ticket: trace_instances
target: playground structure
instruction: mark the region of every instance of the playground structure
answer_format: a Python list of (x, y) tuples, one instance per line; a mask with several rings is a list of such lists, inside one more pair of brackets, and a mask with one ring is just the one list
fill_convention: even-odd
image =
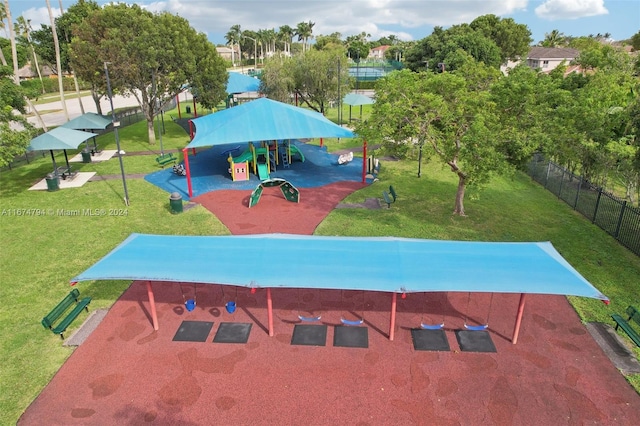
[(258, 176), (261, 181), (269, 180), (271, 171), (275, 171), (277, 166), (281, 164), (284, 168), (288, 168), (292, 161), (297, 157), (303, 162), (305, 161), (304, 155), (290, 140), (280, 141), (263, 141), (258, 148), (253, 142), (248, 142), (248, 148), (240, 154), (234, 157), (232, 153), (238, 150), (239, 147), (226, 151), (228, 155), (228, 161), (230, 165), (229, 171), (233, 181), (244, 181), (250, 179), (249, 170), (252, 170), (254, 174)]
[(258, 203), (262, 194), (264, 187), (271, 187), (278, 186), (286, 200), (293, 202), (298, 203), (300, 199), (299, 190), (290, 183), (283, 179), (276, 178), (272, 179), (264, 180), (252, 193), (250, 197), (248, 207), (250, 208)]

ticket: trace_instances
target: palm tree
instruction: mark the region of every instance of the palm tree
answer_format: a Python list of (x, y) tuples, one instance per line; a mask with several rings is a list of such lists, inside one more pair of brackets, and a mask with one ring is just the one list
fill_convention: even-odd
[[(17, 51), (16, 45), (15, 34), (11, 25), (8, 25), (9, 30), (9, 34), (11, 46), (13, 65), (14, 77), (13, 75), (15, 85), (20, 85), (18, 74), (18, 70)], [(39, 113), (35, 108), (28, 97), (25, 94), (24, 98), (30, 110), (35, 114), (38, 121), (42, 129), (46, 132), (48, 131), (43, 119)], [(12, 22), (10, 10), (8, 0), (4, 0), (3, 8), (6, 18), (8, 22)], [(7, 64), (6, 59), (2, 55), (2, 62), (5, 67)]]
[(31, 24), (31, 20), (26, 20), (23, 16), (19, 16), (16, 21), (15, 28), (16, 33), (25, 39), (27, 43), (31, 50), (32, 56), (34, 63), (36, 69), (41, 83), (42, 89), (42, 93), (45, 94), (45, 89), (42, 77), (39, 66), (37, 57), (30, 35), (32, 29)]
[(289, 54), (290, 57), (291, 53), (291, 45), (292, 39), (294, 35), (294, 29), (287, 25), (280, 26), (279, 33), (281, 39), (284, 43), (285, 52)]
[(241, 48), (240, 43), (242, 39), (242, 33), (241, 26), (238, 24), (234, 24), (230, 29), (230, 31), (233, 35), (233, 39), (238, 47), (238, 55), (241, 63), (242, 65), (242, 52)]
[(311, 37), (312, 39), (312, 28), (316, 24), (310, 21), (308, 22), (304, 22), (298, 23), (296, 28), (295, 33), (298, 37), (298, 41), (303, 41), (303, 51), (308, 50), (308, 42)]
[[(7, 17), (7, 8), (4, 3), (0, 3), (0, 28), (1, 28), (5, 31), (5, 35), (7, 35), (7, 29), (5, 24), (5, 20)], [(0, 48), (0, 62), (1, 60), (3, 66), (7, 66), (6, 57), (5, 59), (4, 54)]]
[(63, 77), (61, 65), (61, 61), (59, 41), (57, 35), (56, 26), (51, 7), (49, 0), (46, 0), (47, 7), (50, 19), (55, 51), (56, 53), (56, 59), (58, 79), (60, 96), (63, 109), (65, 116), (67, 121), (69, 121), (69, 114), (66, 105), (64, 94)]
[[(69, 67), (69, 69), (72, 75), (77, 99), (78, 100), (81, 112), (84, 116), (85, 112), (84, 107), (81, 96), (79, 86), (78, 80), (73, 68)], [(63, 15), (64, 13), (62, 2), (62, 0), (59, 0), (59, 4), (60, 14)], [(65, 30), (65, 38), (67, 43), (70, 43), (69, 35)], [(97, 102), (99, 112), (100, 110), (99, 101), (98, 104)]]
[(544, 41), (540, 44), (545, 47), (558, 47), (566, 44), (566, 39), (565, 35), (555, 28), (551, 33), (546, 33)]
[(7, 13), (8, 7), (4, 5), (6, 4), (4, 3), (0, 3), (0, 28), (4, 30), (6, 38), (9, 38), (9, 36), (6, 24), (5, 25), (5, 21), (7, 18)]
[(236, 42), (235, 36), (233, 32), (229, 31), (225, 36), (226, 42), (227, 40), (227, 45), (229, 45), (231, 49), (231, 56), (232, 66), (235, 67), (235, 48), (234, 46)]

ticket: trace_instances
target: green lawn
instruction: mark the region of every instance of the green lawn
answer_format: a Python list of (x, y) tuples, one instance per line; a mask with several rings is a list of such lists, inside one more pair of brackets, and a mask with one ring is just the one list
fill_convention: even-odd
[[(178, 215), (170, 215), (167, 193), (141, 179), (128, 179), (130, 206), (124, 206), (122, 183), (119, 179), (90, 183), (81, 188), (54, 192), (28, 191), (29, 187), (51, 170), (51, 160), (48, 154), (18, 168), (0, 173), (0, 230), (4, 238), (0, 260), (0, 298), (5, 302), (0, 317), (4, 337), (0, 347), (3, 364), (0, 374), (0, 424), (14, 424), (22, 412), (49, 381), (73, 350), (62, 346), (60, 338), (45, 330), (39, 321), (69, 290), (69, 279), (89, 267), (133, 232), (167, 234), (220, 235), (229, 233), (213, 214), (199, 206)], [(466, 201), (467, 217), (451, 216), (457, 183), (453, 174), (439, 164), (423, 164), (421, 178), (416, 177), (416, 161), (385, 161), (382, 165), (379, 181), (349, 196), (346, 202), (360, 202), (369, 197), (381, 197), (381, 191), (393, 183), (399, 197), (391, 209), (371, 210), (334, 210), (315, 232), (320, 235), (377, 236), (385, 235), (437, 239), (500, 241), (550, 241), (573, 266), (613, 301), (609, 307), (596, 300), (570, 298), (582, 320), (611, 323), (609, 315), (615, 312), (621, 313), (629, 303), (640, 307), (637, 284), (640, 273), (640, 259), (523, 174), (497, 178), (482, 192), (468, 190)], [(145, 123), (140, 123), (120, 130), (121, 147), (128, 152), (151, 150), (150, 155), (124, 156), (126, 173), (147, 173), (158, 169), (153, 157), (160, 147), (147, 145)], [(91, 309), (109, 307), (130, 283), (124, 282), (93, 282), (80, 285), (81, 294), (93, 297)], [(167, 120), (164, 149), (183, 148), (188, 139), (181, 128)], [(64, 216), (56, 213), (67, 209), (122, 209), (119, 216)], [(99, 175), (120, 174), (118, 161), (113, 159), (105, 163), (80, 164), (83, 171), (96, 171)], [(360, 146), (359, 141), (324, 140), (330, 150)], [(98, 138), (101, 147), (115, 149), (113, 133)], [(627, 378), (640, 391), (640, 375)], [(80, 326), (80, 318), (69, 331)], [(64, 161), (60, 153), (56, 161)]]

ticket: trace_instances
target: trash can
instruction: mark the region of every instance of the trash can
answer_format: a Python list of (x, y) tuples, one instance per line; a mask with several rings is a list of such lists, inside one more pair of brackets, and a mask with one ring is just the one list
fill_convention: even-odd
[(57, 177), (52, 173), (50, 173), (46, 176), (47, 190), (51, 192), (59, 190), (59, 181)]
[(189, 114), (191, 113), (191, 108), (190, 106), (186, 106), (186, 113)]
[(82, 162), (85, 163), (91, 163), (92, 161), (91, 156), (91, 152), (86, 148), (84, 149), (83, 149), (81, 153), (82, 157)]
[(183, 206), (182, 199), (181, 195), (177, 192), (172, 192), (169, 199), (170, 201), (170, 209), (172, 214), (177, 214), (182, 212), (183, 210)]

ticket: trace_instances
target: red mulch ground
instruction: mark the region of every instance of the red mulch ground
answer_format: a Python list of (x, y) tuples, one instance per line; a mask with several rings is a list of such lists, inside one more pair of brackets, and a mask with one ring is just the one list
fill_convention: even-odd
[[(498, 353), (460, 352), (453, 330), (463, 327), (464, 311), (480, 321), (484, 316), (481, 295), (467, 307), (467, 295), (451, 293), (442, 305), (451, 352), (414, 351), (409, 328), (420, 325), (423, 297), (415, 295), (399, 300), (395, 341), (388, 341), (390, 294), (367, 292), (365, 316), (369, 334), (369, 349), (333, 347), (333, 327), (345, 311), (361, 309), (360, 294), (274, 289), (275, 337), (269, 337), (266, 331), (266, 297), (263, 289), (252, 295), (247, 289), (238, 289), (236, 314), (229, 314), (222, 308), (225, 300), (219, 286), (199, 284), (195, 311), (185, 312), (180, 287), (170, 283), (153, 283), (160, 325), (158, 332), (151, 331), (145, 285), (135, 281), (113, 306), (101, 324), (72, 355), (20, 419), (19, 424), (179, 424), (183, 425), (228, 424), (254, 425), (299, 424), (316, 425), (337, 424), (378, 425), (403, 424), (476, 425), (635, 424), (640, 416), (640, 398), (592, 339), (564, 296), (529, 295), (517, 346), (510, 343), (519, 296), (510, 294), (495, 294), (490, 315), (490, 332)], [(198, 201), (210, 207), (234, 233), (293, 232), (310, 233), (323, 218), (315, 215), (323, 207), (335, 206), (341, 196), (334, 187), (304, 191), (301, 204), (295, 205), (269, 193), (252, 209), (245, 208), (248, 195), (222, 191), (199, 197)], [(299, 304), (323, 309), (323, 321), (329, 325), (326, 347), (292, 346), (290, 342)], [(172, 342), (172, 338), (183, 320), (215, 321), (206, 343)], [(228, 321), (253, 323), (248, 344), (211, 343), (219, 324)], [(306, 226), (297, 226), (302, 212)], [(336, 273), (336, 280), (349, 279)]]

